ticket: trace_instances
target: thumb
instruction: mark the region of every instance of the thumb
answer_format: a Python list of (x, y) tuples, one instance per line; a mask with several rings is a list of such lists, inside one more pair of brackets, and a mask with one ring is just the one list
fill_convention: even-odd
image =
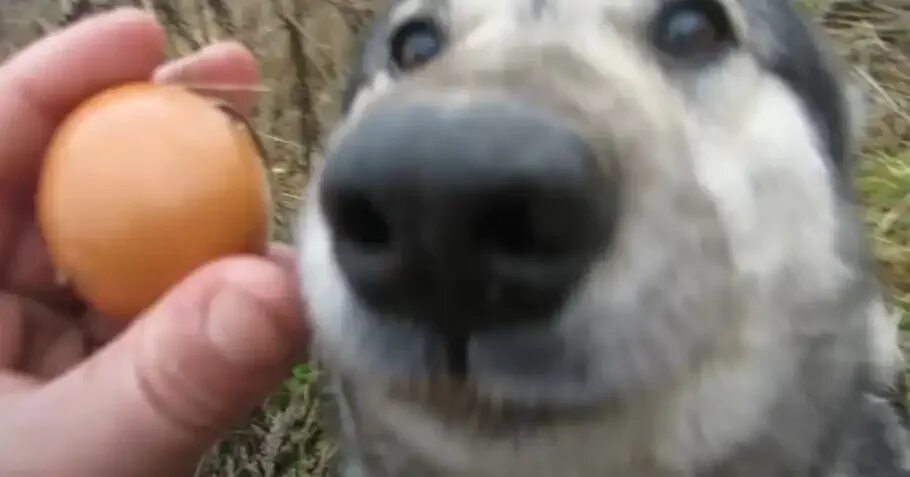
[(30, 460), (47, 466), (35, 475), (94, 476), (136, 476), (191, 475), (201, 455), (281, 384), (302, 349), (304, 334), (292, 274), (276, 264), (257, 258), (227, 258), (202, 270), (184, 282), (115, 341), (79, 367), (42, 390), (17, 414), (23, 417), (22, 430), (15, 434), (24, 452), (41, 450), (41, 457)]

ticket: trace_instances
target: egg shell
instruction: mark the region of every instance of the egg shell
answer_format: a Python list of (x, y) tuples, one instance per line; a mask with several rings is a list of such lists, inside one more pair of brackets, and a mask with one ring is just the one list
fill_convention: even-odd
[(36, 202), (38, 221), (54, 264), (85, 300), (105, 315), (130, 319), (149, 307), (172, 287), (202, 265), (227, 255), (264, 253), (270, 233), (270, 204), (268, 183), (259, 148), (246, 124), (224, 111), (212, 100), (179, 86), (134, 83), (108, 89), (87, 100), (65, 119), (52, 138), (43, 163)]

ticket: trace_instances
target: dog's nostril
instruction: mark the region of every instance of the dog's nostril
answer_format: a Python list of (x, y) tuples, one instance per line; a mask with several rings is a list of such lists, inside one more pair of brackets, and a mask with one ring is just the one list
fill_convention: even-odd
[(552, 258), (566, 252), (569, 246), (566, 242), (568, 230), (560, 230), (543, 214), (531, 193), (515, 193), (500, 198), (492, 203), (480, 217), (476, 231), (478, 241), (482, 250), (492, 254), (506, 257), (536, 259)]
[(336, 225), (337, 231), (344, 239), (365, 249), (372, 250), (381, 250), (387, 248), (391, 241), (391, 234), (389, 225), (377, 206), (364, 195), (356, 194), (351, 194), (340, 199), (337, 205), (335, 216), (337, 221)]
[(468, 336), (460, 334), (453, 334), (446, 337), (447, 370), (454, 376), (461, 377), (468, 375)]
[(499, 200), (479, 216), (477, 227), (477, 238), (482, 248), (490, 252), (511, 255), (526, 255), (534, 249), (534, 241), (528, 233), (530, 218), (530, 212), (526, 204), (516, 197), (508, 197)]

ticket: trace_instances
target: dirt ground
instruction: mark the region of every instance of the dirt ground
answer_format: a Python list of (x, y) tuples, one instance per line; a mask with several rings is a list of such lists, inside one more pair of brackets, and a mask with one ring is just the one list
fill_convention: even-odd
[[(367, 23), (371, 7), (383, 0), (265, 0), (259, 1), (185, 0), (0, 0), (0, 59), (6, 58), (31, 40), (96, 9), (128, 4), (154, 10), (170, 31), (169, 55), (177, 56), (222, 38), (240, 39), (258, 55), (263, 73), (262, 96), (253, 121), (267, 148), (274, 196), (277, 239), (290, 241), (293, 220), (312, 166), (320, 160), (320, 139), (337, 117), (339, 93), (354, 35)], [(872, 117), (856, 180), (866, 211), (869, 235), (898, 307), (910, 311), (910, 2), (904, 0), (802, 0), (804, 5), (835, 39), (840, 54), (847, 60), (852, 78), (868, 91)], [(312, 385), (314, 369), (300, 365), (288, 379), (286, 385), (256, 411), (249, 424), (226, 438), (199, 467), (199, 476), (327, 476), (327, 465), (335, 448), (324, 438), (317, 418), (317, 389)]]

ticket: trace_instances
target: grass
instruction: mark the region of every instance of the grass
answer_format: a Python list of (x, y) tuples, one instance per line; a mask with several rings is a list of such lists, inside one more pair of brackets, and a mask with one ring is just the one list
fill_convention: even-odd
[[(319, 138), (337, 117), (339, 94), (353, 35), (366, 23), (371, 5), (382, 0), (270, 0), (239, 2), (221, 0), (0, 0), (0, 59), (39, 35), (94, 9), (127, 3), (154, 9), (169, 30), (169, 54), (175, 57), (222, 38), (240, 39), (259, 56), (263, 73), (263, 95), (253, 121), (268, 151), (274, 198), (277, 239), (290, 241), (294, 217), (311, 169), (321, 159)], [(904, 313), (904, 328), (910, 345), (910, 26), (910, 10), (902, 0), (803, 0), (801, 5), (833, 36), (855, 82), (869, 92), (869, 124), (856, 173), (856, 184), (863, 203), (870, 240), (898, 309)], [(211, 451), (197, 471), (198, 476), (295, 477), (327, 475), (334, 448), (324, 437), (319, 421), (318, 370), (301, 364), (280, 389), (252, 414), (249, 425), (237, 429)], [(67, 3), (67, 11), (60, 10), (60, 3)]]
[(830, 1), (818, 17), (838, 46), (840, 54), (846, 59), (854, 80), (867, 91), (870, 105), (866, 140), (862, 145), (861, 158), (856, 171), (856, 186), (865, 207), (866, 222), (872, 246), (882, 268), (882, 274), (892, 291), (896, 306), (903, 312), (905, 329), (910, 329), (910, 223), (910, 10), (903, 1), (876, 0), (858, 2)]
[(297, 367), (281, 389), (264, 403), (251, 417), (249, 425), (236, 430), (210, 451), (197, 470), (197, 476), (302, 477), (329, 475), (331, 460), (336, 450), (334, 445), (324, 437), (320, 425), (318, 388), (312, 384), (316, 379), (314, 372), (307, 364)]

